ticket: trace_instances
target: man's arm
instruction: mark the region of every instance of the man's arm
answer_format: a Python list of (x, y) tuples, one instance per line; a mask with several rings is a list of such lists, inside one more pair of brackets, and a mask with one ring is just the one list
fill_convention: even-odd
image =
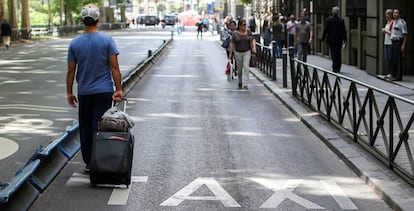
[(113, 79), (113, 80), (115, 84), (116, 90), (113, 95), (112, 97), (114, 101), (118, 102), (122, 101), (123, 94), (122, 87), (122, 76), (119, 68), (118, 59), (118, 55), (116, 54), (109, 56), (109, 62)]
[(403, 34), (403, 42), (401, 46), (401, 52), (404, 52), (405, 50), (406, 45), (408, 37), (408, 35), (407, 34)]
[(77, 101), (76, 97), (77, 96), (73, 95), (73, 85), (75, 76), (76, 68), (76, 62), (72, 61), (69, 61), (67, 64), (67, 71), (66, 80), (67, 98), (68, 104), (72, 107), (76, 107)]

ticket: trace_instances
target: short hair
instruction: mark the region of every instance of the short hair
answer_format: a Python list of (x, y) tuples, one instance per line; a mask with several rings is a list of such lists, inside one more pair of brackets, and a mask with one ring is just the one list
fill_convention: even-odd
[(339, 13), (339, 7), (336, 6), (332, 8), (332, 14), (334, 15), (338, 15)]
[(392, 14), (393, 12), (393, 10), (391, 9), (387, 9), (385, 13), (388, 14)]

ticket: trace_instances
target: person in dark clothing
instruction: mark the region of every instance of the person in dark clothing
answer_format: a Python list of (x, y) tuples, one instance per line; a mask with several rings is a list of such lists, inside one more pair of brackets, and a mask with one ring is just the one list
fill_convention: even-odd
[(394, 22), (392, 27), (391, 34), (390, 38), (392, 42), (391, 52), (392, 68), (392, 76), (389, 80), (396, 81), (402, 81), (403, 74), (402, 71), (402, 56), (405, 51), (408, 38), (408, 34), (407, 23), (400, 17), (400, 13), (401, 13), (400, 9), (395, 9), (394, 8), (393, 13)]
[(347, 38), (347, 34), (344, 21), (341, 17), (338, 16), (339, 11), (339, 7), (332, 7), (332, 16), (328, 17), (326, 21), (322, 39), (323, 41), (327, 40), (326, 41), (330, 49), (332, 62), (332, 70), (336, 73), (340, 72), (341, 66), (341, 49), (346, 46)]
[(3, 40), (3, 42), (7, 50), (9, 49), (10, 45), (12, 31), (11, 27), (5, 18), (3, 22), (1, 25), (1, 36)]
[(202, 21), (200, 19), (200, 21), (196, 23), (197, 29), (197, 38), (198, 40), (200, 35), (202, 40), (203, 29), (203, 25), (204, 25)]
[(256, 24), (254, 14), (251, 14), (251, 16), (249, 20), (249, 28), (252, 33), (255, 33), (256, 29)]

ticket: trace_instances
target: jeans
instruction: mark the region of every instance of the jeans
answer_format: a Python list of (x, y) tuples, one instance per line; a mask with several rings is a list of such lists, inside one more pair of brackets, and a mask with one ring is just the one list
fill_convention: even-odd
[(307, 62), (307, 57), (309, 50), (309, 43), (298, 43), (297, 46), (297, 52), (298, 58), (300, 61)]
[(283, 44), (281, 38), (275, 38), (274, 41), (276, 42), (274, 47), (273, 51), (278, 59), (279, 58), (282, 56), (282, 52)]
[(85, 95), (78, 95), (79, 109), (79, 130), (80, 134), (81, 150), (84, 163), (89, 164), (91, 157), (93, 140), (94, 136), (98, 130), (98, 122), (105, 111), (109, 109), (112, 105), (112, 97), (113, 93), (112, 92), (108, 93), (104, 93)]
[(249, 79), (250, 64), (251, 52), (249, 49), (248, 51), (244, 52), (239, 52), (235, 51), (234, 54), (236, 61), (236, 66), (238, 74), (238, 80), (239, 84), (246, 85)]

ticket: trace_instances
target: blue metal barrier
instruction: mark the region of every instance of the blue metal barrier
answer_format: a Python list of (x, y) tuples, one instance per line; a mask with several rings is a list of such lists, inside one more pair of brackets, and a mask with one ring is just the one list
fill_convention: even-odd
[[(31, 161), (27, 164), (21, 169), (17, 171), (14, 179), (9, 183), (4, 184), (1, 188), (0, 195), (0, 210), (24, 210), (29, 207), (32, 201), (39, 195), (39, 191), (31, 186), (30, 178), (33, 173), (39, 166), (41, 162), (39, 159)], [(16, 198), (20, 200), (15, 200), (11, 203), (7, 203), (12, 199), (10, 198)]]

